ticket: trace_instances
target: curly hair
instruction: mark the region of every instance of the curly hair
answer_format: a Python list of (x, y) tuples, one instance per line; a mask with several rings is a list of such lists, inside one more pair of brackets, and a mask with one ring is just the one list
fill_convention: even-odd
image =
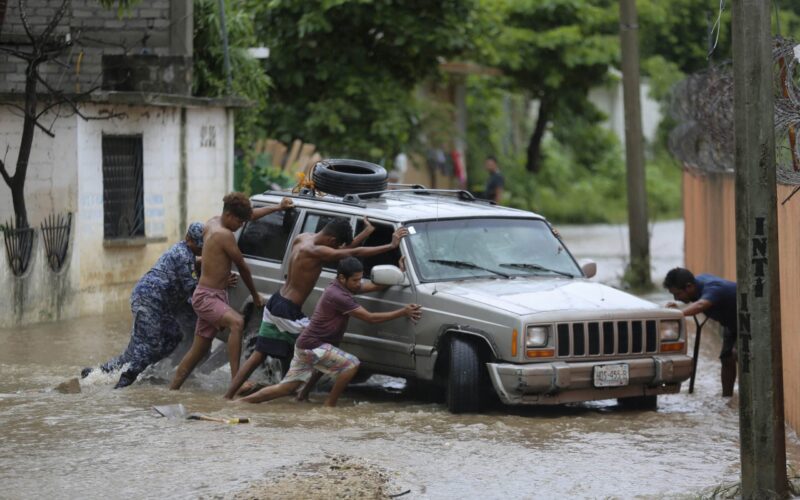
[(246, 195), (240, 192), (231, 192), (223, 198), (224, 205), (223, 208), (223, 213), (227, 212), (232, 214), (243, 221), (249, 220), (252, 214), (252, 209), (250, 201)]

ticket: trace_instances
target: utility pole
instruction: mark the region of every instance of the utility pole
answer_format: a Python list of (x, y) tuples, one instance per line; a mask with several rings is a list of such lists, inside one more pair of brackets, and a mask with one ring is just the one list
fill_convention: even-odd
[(738, 350), (742, 495), (742, 499), (786, 498), (787, 492), (781, 342), (779, 263), (775, 153), (772, 43), (769, 0), (734, 0), (732, 9), (736, 192), (736, 236), (738, 311)]
[(624, 105), (628, 208), (630, 263), (627, 273), (627, 281), (634, 289), (652, 289), (650, 273), (650, 256), (648, 226), (647, 199), (646, 195), (640, 96), (638, 22), (635, 0), (620, 0), (620, 32)]

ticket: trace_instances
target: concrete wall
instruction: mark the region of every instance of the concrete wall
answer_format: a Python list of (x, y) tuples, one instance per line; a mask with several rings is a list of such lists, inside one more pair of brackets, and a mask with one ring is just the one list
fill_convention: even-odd
[[(687, 267), (696, 273), (709, 272), (732, 280), (736, 279), (735, 225), (734, 208), (735, 179), (733, 174), (711, 174), (699, 175), (684, 172), (684, 206), (686, 261)], [(785, 412), (787, 422), (796, 430), (800, 429), (800, 386), (796, 383), (800, 378), (800, 309), (796, 305), (800, 292), (800, 228), (797, 223), (800, 218), (800, 195), (781, 205), (795, 187), (779, 184), (777, 188), (780, 258), (781, 319)]]
[[(88, 122), (76, 117), (59, 119), (57, 139), (49, 139), (39, 132), (35, 137), (36, 161), (30, 164), (28, 178), (33, 180), (26, 189), (31, 223), (37, 227), (42, 218), (51, 212), (74, 211), (73, 228), (69, 257), (63, 271), (57, 275), (50, 270), (43, 255), (43, 246), (38, 232), (31, 270), (22, 279), (12, 276), (4, 251), (0, 261), (0, 304), (14, 304), (11, 308), (0, 308), (0, 327), (126, 309), (132, 285), (148, 270), (163, 251), (182, 237), (187, 221), (204, 221), (221, 210), (222, 198), (232, 185), (233, 140), (232, 135), (233, 121), (229, 111), (222, 108), (186, 108), (186, 121), (182, 124), (180, 108), (91, 104), (84, 107), (90, 115), (102, 108), (125, 114), (125, 118)], [(108, 134), (143, 134), (145, 233), (147, 241), (134, 246), (108, 246), (103, 237), (102, 136)], [(6, 124), (5, 115), (0, 115), (0, 146), (18, 144), (20, 129)], [(13, 213), (8, 187), (2, 185), (0, 199), (0, 221), (10, 218)], [(181, 194), (181, 133), (185, 133), (185, 168), (188, 192)], [(209, 140), (209, 129), (215, 130), (216, 140)], [(182, 199), (189, 200), (182, 217)]]
[[(138, 0), (129, 10), (119, 13), (116, 8), (104, 9), (97, 0), (71, 0), (67, 13), (55, 32), (61, 36), (69, 34), (74, 44), (60, 60), (69, 67), (50, 63), (41, 66), (40, 72), (48, 82), (66, 92), (85, 92), (101, 84), (101, 58), (103, 54), (122, 54), (191, 55), (191, 37), (192, 29), (191, 0)], [(25, 62), (4, 54), (0, 54), (0, 92), (19, 91), (24, 87)], [(34, 34), (40, 33), (52, 18), (61, 4), (61, 0), (27, 0), (28, 19)], [(20, 15), (18, 1), (9, 1), (2, 33), (3, 37), (25, 35)]]
[[(606, 126), (616, 134), (623, 145), (625, 144), (624, 101), (622, 84), (621, 80), (616, 80), (605, 86), (592, 89), (589, 94), (589, 99), (594, 105), (608, 116)], [(655, 137), (662, 116), (659, 103), (649, 97), (650, 87), (646, 81), (641, 84), (640, 91), (642, 114), (642, 132), (646, 141), (651, 142)]]

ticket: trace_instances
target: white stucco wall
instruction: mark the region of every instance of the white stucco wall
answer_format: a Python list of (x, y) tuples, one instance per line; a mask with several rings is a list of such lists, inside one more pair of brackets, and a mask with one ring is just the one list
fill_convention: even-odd
[[(622, 145), (625, 143), (624, 102), (622, 82), (618, 79), (608, 85), (592, 89), (589, 94), (589, 100), (608, 117), (606, 124), (618, 137)], [(648, 82), (642, 81), (640, 89), (640, 100), (642, 112), (642, 132), (646, 142), (651, 142), (655, 137), (662, 115), (658, 102), (650, 98), (650, 90)]]
[[(166, 249), (182, 237), (180, 180), (181, 170), (181, 109), (176, 107), (145, 107), (121, 105), (87, 104), (84, 110), (88, 115), (103, 112), (124, 113), (125, 117), (109, 120), (87, 121), (74, 117), (59, 119), (56, 139), (47, 139), (42, 133), (36, 135), (26, 191), (30, 221), (36, 225), (50, 210), (74, 212), (71, 253), (63, 272), (56, 276), (47, 265), (38, 231), (34, 253), (36, 257), (27, 276), (18, 279), (12, 275), (4, 253), (0, 259), (0, 303), (14, 306), (0, 309), (0, 326), (100, 313), (127, 308), (132, 287)], [(224, 108), (197, 107), (186, 109), (187, 222), (206, 219), (221, 211), (222, 197), (231, 189), (233, 153), (232, 132), (233, 122)], [(141, 134), (143, 139), (143, 175), (146, 244), (122, 247), (105, 245), (103, 237), (103, 221), (102, 134), (124, 135)], [(3, 118), (0, 122), (0, 147), (5, 149), (4, 143), (18, 144), (21, 126)], [(0, 201), (0, 220), (7, 219), (11, 212), (10, 191), (3, 185), (4, 191)]]

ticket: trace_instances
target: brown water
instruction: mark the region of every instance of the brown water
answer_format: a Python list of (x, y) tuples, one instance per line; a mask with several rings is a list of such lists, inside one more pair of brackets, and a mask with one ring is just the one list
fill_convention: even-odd
[[(52, 389), (85, 366), (98, 364), (121, 351), (128, 341), (129, 316), (104, 316), (0, 331), (0, 498), (195, 498), (228, 494), (294, 465), (334, 455), (353, 457), (389, 471), (397, 491), (412, 490), (405, 498), (571, 498), (692, 497), (708, 486), (738, 479), (738, 416), (719, 395), (717, 341), (705, 334), (696, 392), (660, 397), (658, 412), (623, 411), (610, 401), (574, 406), (511, 408), (482, 415), (454, 416), (442, 406), (416, 401), (398, 391), (403, 381), (380, 377), (348, 391), (334, 411), (320, 407), (324, 394), (316, 394), (309, 405), (286, 400), (251, 406), (229, 404), (220, 399), (229, 378), (226, 368), (189, 380), (180, 393), (168, 391), (163, 381), (139, 382), (124, 390), (112, 390), (116, 378), (96, 373), (83, 381), (81, 394), (62, 394)], [(252, 418), (252, 424), (236, 426), (156, 417), (151, 405), (182, 403), (191, 412)], [(168, 370), (155, 374), (169, 379)]]

